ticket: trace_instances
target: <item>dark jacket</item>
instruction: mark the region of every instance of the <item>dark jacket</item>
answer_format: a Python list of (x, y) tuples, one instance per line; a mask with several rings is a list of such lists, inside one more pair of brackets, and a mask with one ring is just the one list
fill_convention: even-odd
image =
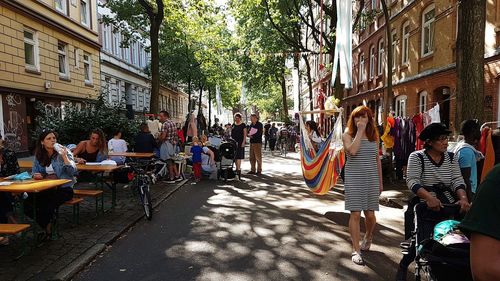
[(157, 146), (157, 143), (155, 139), (151, 133), (141, 132), (139, 132), (135, 139), (135, 146), (134, 150), (135, 152), (146, 153), (152, 153)]

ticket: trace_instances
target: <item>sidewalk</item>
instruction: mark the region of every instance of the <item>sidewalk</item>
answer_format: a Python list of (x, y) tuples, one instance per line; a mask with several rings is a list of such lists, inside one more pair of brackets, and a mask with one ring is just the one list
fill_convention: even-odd
[[(67, 280), (91, 261), (101, 252), (122, 235), (139, 220), (143, 219), (143, 211), (137, 196), (134, 196), (128, 186), (121, 184), (117, 186), (117, 204), (114, 210), (108, 210), (111, 206), (111, 191), (105, 187), (105, 208), (106, 212), (95, 218), (95, 201), (91, 198), (86, 198), (80, 207), (80, 225), (74, 225), (72, 221), (72, 207), (62, 205), (59, 211), (59, 231), (60, 237), (55, 241), (46, 242), (36, 248), (32, 248), (27, 254), (17, 261), (13, 261), (13, 257), (19, 252), (19, 244), (15, 241), (9, 246), (0, 248), (0, 280)], [(183, 181), (175, 184), (166, 184), (161, 182), (152, 187), (152, 199), (155, 207), (166, 199), (187, 181)], [(28, 235), (28, 242), (33, 242), (30, 230)]]

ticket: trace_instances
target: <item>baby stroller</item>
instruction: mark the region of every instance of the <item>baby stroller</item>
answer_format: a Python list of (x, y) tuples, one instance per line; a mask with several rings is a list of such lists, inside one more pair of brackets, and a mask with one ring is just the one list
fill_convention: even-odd
[(236, 156), (236, 150), (237, 148), (235, 140), (229, 140), (222, 143), (219, 147), (219, 151), (218, 156), (216, 160), (218, 168), (217, 179), (223, 178), (225, 182), (226, 181), (235, 177), (235, 172), (233, 168)]
[(414, 210), (415, 219), (414, 226), (410, 242), (403, 242), (401, 245), (404, 254), (415, 253), (415, 280), (444, 281), (454, 281), (458, 280), (467, 281), (473, 281), (470, 269), (469, 247), (469, 243), (457, 244), (453, 244), (445, 246), (432, 238), (436, 224), (449, 219), (458, 219), (460, 208), (458, 204), (444, 204), (440, 211), (433, 211), (428, 208), (426, 202), (422, 202), (415, 205)]

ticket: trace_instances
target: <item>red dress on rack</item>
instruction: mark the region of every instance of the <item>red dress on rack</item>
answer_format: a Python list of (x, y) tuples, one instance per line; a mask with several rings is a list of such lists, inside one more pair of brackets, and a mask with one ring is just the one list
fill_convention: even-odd
[(419, 113), (412, 118), (412, 122), (415, 124), (416, 132), (416, 150), (420, 150), (423, 149), (424, 143), (424, 141), (423, 141), (418, 138), (420, 134), (424, 128), (423, 117), (422, 113)]

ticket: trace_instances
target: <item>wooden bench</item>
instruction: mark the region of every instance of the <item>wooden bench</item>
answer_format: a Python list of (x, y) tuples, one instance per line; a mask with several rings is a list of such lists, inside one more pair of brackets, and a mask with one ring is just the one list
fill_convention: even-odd
[(22, 232), (22, 237), (21, 235), (22, 243), (22, 249), (20, 254), (16, 257), (15, 258), (16, 260), (23, 256), (26, 251), (26, 246), (25, 231), (30, 228), (30, 224), (0, 224), (0, 234), (7, 235), (15, 235)]
[(101, 210), (103, 214), (104, 212), (104, 195), (102, 190), (97, 190), (75, 189), (74, 192), (74, 197), (78, 198), (85, 197), (90, 197), (95, 198), (96, 213), (96, 217), (99, 213), (98, 208), (98, 202), (99, 196), (101, 199)]
[(75, 197), (70, 200), (65, 202), (64, 205), (73, 207), (73, 221), (75, 224), (79, 224), (79, 223), (80, 203), (84, 201), (84, 199), (83, 198), (79, 198)]

